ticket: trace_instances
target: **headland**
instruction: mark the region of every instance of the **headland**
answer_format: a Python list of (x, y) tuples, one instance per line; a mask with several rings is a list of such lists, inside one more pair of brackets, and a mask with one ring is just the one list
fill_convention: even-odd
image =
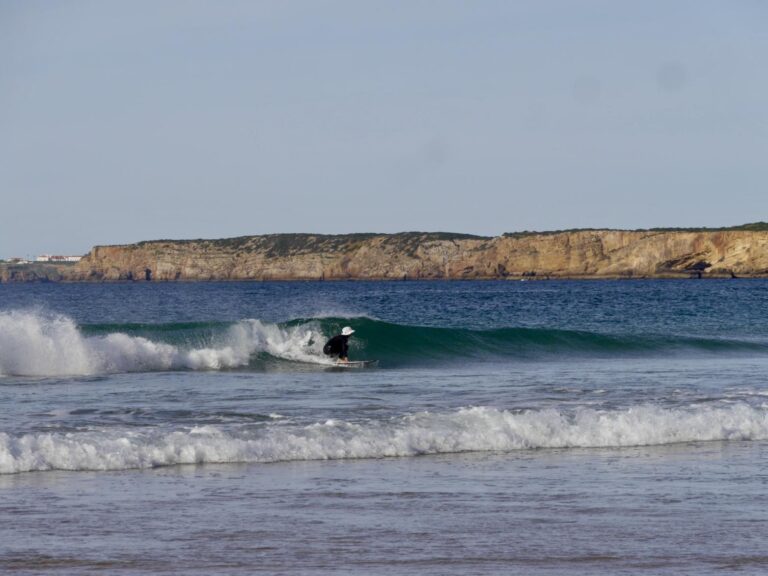
[(768, 277), (768, 223), (757, 223), (737, 227), (717, 229), (660, 229), (636, 230), (584, 229), (563, 231), (509, 233), (494, 237), (447, 233), (408, 232), (393, 234), (368, 233), (333, 235), (307, 234), (275, 234), (212, 240), (155, 240), (126, 245), (95, 246), (80, 262), (63, 264), (0, 264), (0, 281), (63, 281), (67, 282), (104, 281), (343, 280), (500, 279), (718, 278)]

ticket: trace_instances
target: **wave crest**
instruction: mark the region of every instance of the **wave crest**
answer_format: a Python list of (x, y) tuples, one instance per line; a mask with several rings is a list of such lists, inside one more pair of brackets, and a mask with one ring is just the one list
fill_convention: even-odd
[[(255, 320), (245, 320), (225, 327), (221, 332), (211, 336), (196, 335), (197, 346), (186, 342), (169, 343), (122, 332), (111, 332), (104, 335), (86, 336), (71, 318), (61, 315), (22, 311), (0, 312), (0, 375), (44, 377), (53, 376), (82, 376), (122, 372), (171, 370), (214, 370), (247, 366), (254, 354), (263, 353), (286, 360), (318, 363), (329, 363), (322, 355), (322, 343), (316, 336), (316, 327), (309, 325), (284, 327)], [(198, 343), (203, 339), (211, 340), (205, 346)]]
[(16, 436), (0, 433), (0, 474), (52, 470), (114, 470), (186, 464), (219, 463), (260, 463), (303, 460), (352, 459), (415, 456), (419, 455), (479, 451), (505, 452), (549, 448), (613, 448), (694, 442), (768, 439), (768, 410), (743, 404), (724, 407), (701, 407), (689, 409), (665, 409), (649, 405), (614, 411), (584, 409), (568, 412), (554, 410), (515, 412), (487, 407), (474, 407), (443, 414), (423, 412), (388, 420), (357, 423), (331, 420), (304, 426), (282, 424), (228, 429), (206, 426), (167, 431), (156, 429), (110, 429), (68, 433), (39, 433)]
[(366, 317), (326, 317), (300, 319), (278, 324), (252, 319), (231, 323), (113, 324), (78, 326), (67, 316), (24, 311), (0, 312), (0, 375), (29, 376), (93, 375), (120, 372), (169, 370), (219, 370), (249, 366), (262, 369), (268, 365), (260, 360), (274, 359), (328, 365), (333, 363), (322, 354), (322, 344), (345, 325), (352, 325), (357, 333), (350, 343), (354, 357), (376, 359), (386, 366), (405, 366), (489, 358), (524, 359), (551, 356), (591, 356), (600, 357), (699, 353), (716, 354), (768, 354), (768, 344), (763, 341), (671, 335), (615, 334), (547, 328), (517, 328), (479, 329), (414, 326), (387, 322)]

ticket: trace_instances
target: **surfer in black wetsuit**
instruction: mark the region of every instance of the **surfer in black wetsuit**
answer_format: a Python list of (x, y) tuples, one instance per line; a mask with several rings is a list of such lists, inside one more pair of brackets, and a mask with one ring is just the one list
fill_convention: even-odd
[(352, 328), (347, 326), (342, 329), (341, 333), (331, 338), (324, 346), (323, 351), (326, 355), (339, 357), (338, 358), (340, 362), (349, 362), (348, 357), (348, 342), (349, 336), (355, 332)]

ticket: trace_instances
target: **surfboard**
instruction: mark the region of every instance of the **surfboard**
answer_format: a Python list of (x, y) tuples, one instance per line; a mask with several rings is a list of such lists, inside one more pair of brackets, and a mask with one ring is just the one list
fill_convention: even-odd
[(376, 366), (378, 364), (378, 360), (362, 360), (360, 361), (338, 362), (334, 364), (334, 367), (345, 368), (363, 368)]

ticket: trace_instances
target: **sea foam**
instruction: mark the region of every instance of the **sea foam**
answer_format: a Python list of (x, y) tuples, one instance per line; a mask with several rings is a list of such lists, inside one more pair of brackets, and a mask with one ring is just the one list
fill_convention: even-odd
[(600, 411), (584, 408), (568, 412), (553, 410), (516, 412), (488, 407), (472, 407), (441, 414), (423, 412), (380, 421), (352, 422), (329, 420), (308, 425), (272, 424), (266, 426), (225, 428), (209, 426), (174, 429), (106, 429), (66, 433), (32, 433), (21, 435), (0, 434), (0, 474), (52, 470), (116, 470), (186, 464), (217, 463), (260, 463), (305, 460), (382, 458), (477, 451), (505, 452), (550, 448), (613, 448), (694, 442), (768, 439), (768, 409), (743, 404), (725, 406), (669, 409), (649, 405), (613, 411)]
[(290, 327), (284, 327), (255, 320), (244, 320), (233, 325), (209, 346), (200, 347), (175, 345), (117, 332), (101, 336), (84, 336), (74, 321), (67, 316), (26, 311), (0, 311), (0, 375), (27, 376), (75, 376), (125, 372), (186, 369), (197, 370), (217, 370), (247, 365), (254, 354), (263, 352), (279, 358), (296, 361), (319, 363), (329, 363), (322, 355), (322, 337), (310, 324)]

